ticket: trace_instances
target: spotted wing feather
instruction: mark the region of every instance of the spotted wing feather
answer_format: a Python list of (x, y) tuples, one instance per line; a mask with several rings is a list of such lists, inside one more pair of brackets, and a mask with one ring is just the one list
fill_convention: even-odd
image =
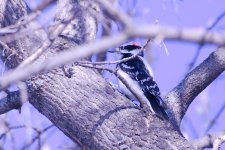
[(124, 71), (134, 80), (139, 84), (145, 96), (146, 96), (155, 112), (159, 114), (159, 115), (167, 118), (167, 116), (162, 106), (164, 102), (161, 97), (160, 95), (160, 91), (156, 82), (155, 82), (150, 74), (150, 71), (144, 66), (146, 66), (140, 57), (140, 56), (133, 59), (120, 64), (119, 65), (120, 68)]

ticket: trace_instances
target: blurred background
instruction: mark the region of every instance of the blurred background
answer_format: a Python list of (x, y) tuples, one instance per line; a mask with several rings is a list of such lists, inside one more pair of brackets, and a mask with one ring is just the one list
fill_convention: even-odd
[[(126, 12), (128, 14), (133, 18), (137, 25), (148, 24), (157, 24), (169, 26), (173, 26), (179, 28), (203, 28), (214, 31), (220, 32), (224, 32), (225, 22), (225, 0), (166, 0), (114, 0), (115, 6)], [(4, 149), (37, 149), (38, 141), (35, 137), (36, 137), (38, 133), (35, 129), (42, 130), (47, 129), (41, 136), (42, 150), (59, 149), (79, 149), (74, 143), (55, 127), (51, 126), (51, 122), (28, 103), (25, 103), (22, 108), (21, 115), (16, 109), (6, 114), (0, 115), (0, 147)], [(188, 72), (204, 60), (210, 53), (214, 51), (217, 47), (210, 45), (201, 46), (198, 44), (189, 43), (178, 41), (165, 41), (155, 40), (151, 42), (151, 46), (146, 52), (146, 59), (148, 60), (152, 67), (155, 78), (161, 90), (162, 96), (164, 96), (180, 82)], [(225, 109), (225, 74), (223, 73), (209, 86), (199, 95), (189, 108), (182, 122), (181, 129), (185, 137), (190, 140), (200, 137), (208, 133), (225, 130)], [(54, 4), (43, 10), (41, 15), (38, 19), (41, 24), (47, 29), (48, 25), (53, 21), (55, 10), (55, 6)], [(45, 0), (27, 0), (28, 5), (32, 9)], [(109, 27), (111, 33), (118, 31), (117, 23), (110, 23)], [(99, 25), (98, 39), (105, 35), (104, 34), (102, 25)], [(138, 43), (144, 44), (147, 39), (135, 38), (137, 39), (131, 39), (140, 42)], [(2, 74), (6, 69), (3, 63), (0, 69)], [(108, 54), (108, 59), (114, 59), (117, 57), (111, 56), (114, 54)], [(106, 73), (106, 78), (110, 81), (110, 75)], [(7, 126), (14, 127), (10, 131)], [(16, 87), (11, 87), (11, 90), (16, 90)], [(3, 138), (1, 136), (7, 131)], [(225, 145), (224, 143), (222, 149), (225, 149)], [(26, 128), (22, 127), (26, 124)]]

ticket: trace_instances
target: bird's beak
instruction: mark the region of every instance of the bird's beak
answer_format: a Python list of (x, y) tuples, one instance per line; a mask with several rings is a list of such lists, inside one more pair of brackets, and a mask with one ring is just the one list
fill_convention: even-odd
[(116, 50), (112, 50), (106, 51), (109, 53), (116, 53), (120, 52), (120, 49), (118, 48), (114, 49)]
[(109, 51), (111, 50), (107, 51), (109, 53), (115, 53), (115, 51)]

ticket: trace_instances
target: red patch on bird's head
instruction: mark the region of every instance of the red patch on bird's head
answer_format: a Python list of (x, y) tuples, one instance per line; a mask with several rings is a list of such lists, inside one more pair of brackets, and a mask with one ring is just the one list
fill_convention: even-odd
[(132, 42), (132, 45), (139, 46), (141, 47), (139, 43), (137, 42)]

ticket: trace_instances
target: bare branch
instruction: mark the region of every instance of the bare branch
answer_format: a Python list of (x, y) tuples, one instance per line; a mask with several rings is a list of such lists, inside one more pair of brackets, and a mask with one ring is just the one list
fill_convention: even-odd
[(107, 67), (101, 66), (96, 66), (92, 64), (87, 64), (79, 63), (75, 63), (75, 65), (76, 65), (89, 68), (100, 70), (105, 71), (107, 71), (116, 75), (116, 70), (111, 69)]
[(221, 146), (221, 141), (222, 143), (225, 136), (225, 131), (219, 131), (221, 132), (217, 132), (209, 134), (205, 136), (199, 138), (192, 141), (191, 140), (192, 145), (193, 145), (200, 149), (207, 148), (211, 148), (214, 147), (212, 148), (216, 147), (215, 148), (219, 146), (220, 144)]
[[(204, 42), (202, 45), (201, 43), (196, 51), (196, 53), (193, 59), (189, 65), (187, 71), (187, 73), (193, 68), (196, 63), (201, 51), (205, 44)], [(223, 12), (214, 20), (212, 24), (209, 25), (206, 29), (207, 31), (211, 31), (222, 19), (225, 15), (225, 11)]]
[(112, 4), (107, 1), (98, 0), (98, 2), (99, 2), (103, 9), (103, 11), (104, 9), (106, 13), (109, 13), (108, 16), (113, 19), (120, 22), (121, 23), (126, 27), (124, 28), (129, 28), (133, 23), (132, 19), (125, 13), (114, 7), (112, 7)]
[[(40, 140), (42, 139), (40, 139), (43, 134), (47, 132), (47, 131), (53, 127), (54, 127), (54, 125), (50, 125), (45, 128), (41, 130), (40, 129), (36, 130), (38, 129), (34, 130), (38, 133), (37, 134), (36, 136), (32, 138), (31, 142), (22, 147), (21, 150), (24, 150), (30, 147), (30, 145), (31, 147), (33, 143), (37, 140), (38, 140), (38, 148), (41, 149), (41, 141)], [(33, 129), (35, 129), (34, 127)]]
[(220, 116), (224, 110), (225, 108), (225, 103), (224, 103), (216, 114), (209, 122), (209, 123), (206, 128), (205, 132), (207, 132), (212, 128), (216, 121)]
[(215, 51), (215, 52), (211, 53), (209, 57), (198, 66), (192, 71), (188, 74), (186, 76), (180, 84), (178, 85), (166, 95), (165, 99), (167, 102), (170, 111), (172, 109), (171, 116), (175, 116), (174, 121), (179, 125), (186, 111), (190, 104), (199, 93), (203, 90), (211, 83), (224, 71), (225, 67), (225, 50), (224, 48), (220, 48)]
[(7, 96), (7, 97), (4, 98), (0, 100), (0, 114), (3, 114), (13, 109), (19, 109), (21, 106), (20, 95), (19, 91), (14, 91), (16, 92), (9, 92)]
[[(104, 51), (109, 48), (122, 43), (128, 39), (132, 37), (137, 36), (152, 38), (157, 38), (179, 40), (184, 40), (201, 43), (206, 42), (221, 45), (225, 44), (225, 36), (221, 34), (217, 33), (209, 33), (202, 30), (189, 30), (187, 29), (183, 30), (179, 30), (175, 28), (164, 27), (160, 27), (159, 25), (152, 25), (148, 26), (138, 27), (131, 26), (127, 27), (125, 31), (115, 36), (109, 38), (105, 38), (98, 42), (85, 45), (76, 49), (73, 49), (63, 52), (57, 56), (42, 63), (36, 64), (35, 67), (31, 66), (21, 70), (17, 70), (12, 73), (8, 73), (4, 76), (0, 78), (0, 87), (3, 88), (7, 86), (11, 83), (17, 82), (17, 81), (25, 79), (29, 76), (33, 75), (42, 71), (46, 71), (54, 68), (58, 66), (64, 65), (69, 62), (82, 58), (89, 56), (92, 54), (97, 53)], [(112, 10), (114, 15), (118, 16), (120, 18), (124, 18), (122, 14)], [(44, 51), (41, 48), (41, 52), (37, 51), (38, 56)]]
[(197, 130), (192, 121), (192, 120), (189, 119), (188, 116), (184, 116), (182, 122), (183, 120), (184, 125), (185, 123), (191, 131), (191, 133), (193, 136), (193, 138), (195, 138), (199, 137)]
[[(20, 28), (24, 25), (26, 25), (36, 19), (40, 14), (40, 12), (38, 11), (33, 13), (32, 13), (29, 15), (21, 17), (15, 24), (7, 26), (3, 28), (0, 28), (0, 39), (3, 39), (1, 40), (7, 43), (14, 40), (15, 39), (11, 39), (11, 41), (9, 38), (13, 36), (14, 34), (16, 37), (15, 33), (17, 33), (22, 29)], [(7, 38), (6, 34), (10, 34), (10, 37)], [(7, 40), (8, 38), (10, 41)]]
[(213, 150), (219, 150), (219, 149), (223, 142), (224, 144), (225, 140), (225, 135), (224, 135), (220, 137), (214, 141), (213, 146)]
[(32, 23), (41, 13), (40, 11), (44, 9), (54, 2), (56, 1), (54, 0), (49, 0), (42, 3), (41, 3), (33, 9), (33, 11), (28, 15), (22, 16), (15, 24), (7, 26), (3, 28), (0, 28), (0, 36), (1, 42), (9, 43), (10, 42), (17, 40), (26, 36), (30, 34), (31, 32), (36, 31), (42, 28), (42, 26), (35, 26), (31, 28), (27, 29), (21, 28), (25, 25)]
[[(99, 41), (94, 43), (86, 44), (77, 48), (68, 50), (59, 54), (59, 55), (47, 60), (42, 63), (35, 65), (35, 69), (33, 66), (29, 66), (26, 68), (18, 71), (18, 70), (13, 73), (12, 74), (8, 73), (4, 76), (0, 78), (0, 87), (3, 88), (7, 86), (11, 83), (13, 83), (20, 80), (27, 79), (27, 77), (33, 75), (42, 71), (46, 71), (65, 64), (91, 55), (97, 53), (101, 52), (118, 44), (125, 42), (128, 38), (136, 36), (145, 37), (149, 38), (162, 37), (163, 39), (184, 40), (201, 43), (204, 42), (212, 43), (216, 44), (221, 45), (225, 44), (225, 37), (223, 34), (215, 33), (204, 32), (204, 30), (189, 29), (183, 30), (178, 30), (175, 28), (162, 27), (153, 25), (153, 26), (138, 27), (134, 29), (123, 32), (115, 36), (104, 38)], [(16, 78), (15, 76), (16, 73)]]
[(30, 128), (34, 130), (37, 134), (35, 137), (33, 137), (31, 141), (22, 148), (21, 149), (21, 150), (29, 148), (37, 139), (38, 141), (38, 147), (40, 150), (41, 146), (41, 136), (46, 132), (53, 127), (55, 126), (52, 124), (43, 129), (35, 128), (37, 127), (32, 127), (24, 125), (13, 126), (9, 126), (8, 122), (5, 122), (6, 126), (6, 128), (7, 128), (5, 132), (0, 135), (0, 140), (5, 138), (6, 135), (12, 131), (10, 130), (14, 130), (26, 128)]
[(0, 45), (4, 47), (2, 48), (4, 48), (12, 53), (16, 53), (16, 51), (9, 48), (7, 44), (1, 41), (0, 40)]
[(142, 51), (144, 51), (148, 44), (149, 44), (150, 40), (151, 39), (147, 40), (145, 44), (140, 50), (138, 50), (140, 51), (135, 54), (129, 57), (121, 59), (122, 60), (111, 61), (97, 62), (83, 61), (76, 61), (76, 63), (83, 64), (88, 64), (97, 65), (112, 64), (117, 64), (128, 61), (129, 60), (133, 59), (139, 55)]
[(6, 135), (12, 130), (24, 128), (26, 128), (26, 126), (22, 125), (15, 126), (9, 127), (9, 126), (8, 122), (4, 122), (7, 129), (5, 132), (0, 135), (0, 140), (4, 138), (5, 138)]
[(2, 88), (7, 86), (12, 83), (14, 83), (20, 80), (27, 79), (27, 77), (43, 71), (47, 71), (56, 67), (59, 66), (66, 64), (74, 60), (77, 60), (91, 55), (97, 52), (100, 52), (105, 50), (118, 44), (121, 44), (121, 41), (125, 41), (127, 37), (126, 36), (126, 35), (122, 33), (118, 35), (106, 38), (104, 38), (101, 40), (97, 42), (88, 44), (84, 44), (84, 45), (74, 49), (72, 49), (62, 52), (56, 57), (49, 59), (48, 59), (41, 63), (37, 64), (35, 64), (35, 68), (33, 65), (27, 66), (27, 67), (23, 69), (19, 69), (14, 71), (10, 71), (1, 77), (0, 78), (0, 87)]
[[(41, 47), (30, 56), (21, 63), (16, 69), (22, 68), (33, 63), (34, 61), (40, 57), (42, 53), (50, 47), (51, 47), (55, 40), (57, 36), (63, 32), (63, 31), (67, 26), (70, 22), (70, 21), (74, 19), (74, 15), (73, 15), (68, 18), (69, 19), (62, 21), (64, 22), (61, 22), (57, 25), (55, 25), (54, 29), (52, 29), (50, 33), (48, 35), (48, 39), (45, 39), (44, 42)], [(69, 11), (73, 11), (71, 10), (73, 9), (69, 10)], [(75, 14), (77, 13), (75, 12), (74, 12)]]

